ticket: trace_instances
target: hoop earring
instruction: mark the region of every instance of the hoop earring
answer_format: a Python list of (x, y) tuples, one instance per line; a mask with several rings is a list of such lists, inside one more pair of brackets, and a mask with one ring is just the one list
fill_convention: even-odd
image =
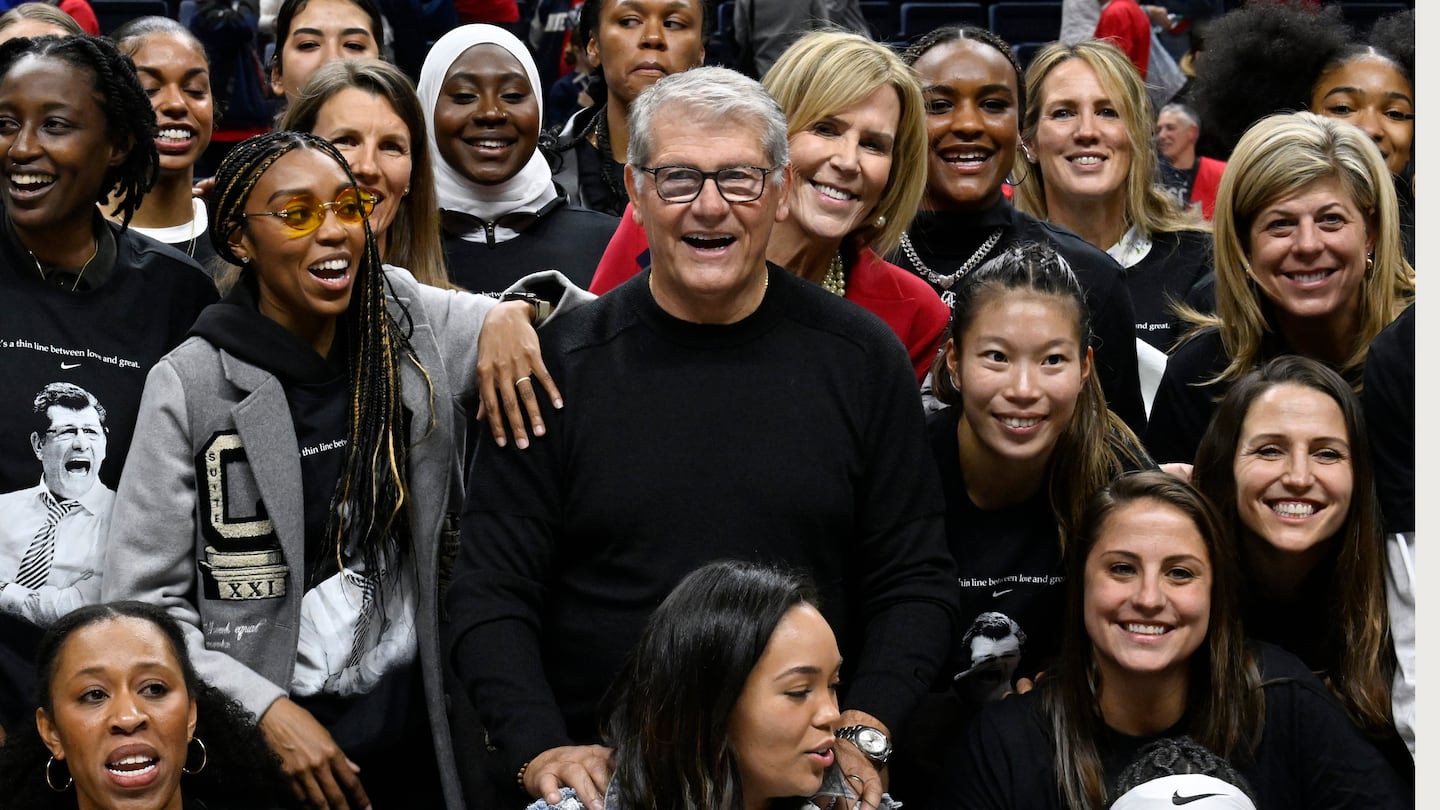
[(73, 776), (69, 773), (67, 767), (66, 779), (63, 785), (58, 787), (55, 786), (51, 768), (57, 761), (53, 755), (48, 760), (44, 769), (47, 786), (53, 791), (59, 793), (65, 792), (73, 785)]
[(1373, 252), (1366, 255), (1365, 273), (1367, 277), (1374, 271), (1375, 265)]
[(1028, 146), (1022, 142), (1020, 145), (1021, 150), (1024, 158), (1027, 163), (1037, 163), (1036, 159)]
[(1013, 187), (1018, 187), (1025, 182), (1029, 175), (1029, 171), (1027, 170), (1024, 175), (1017, 179), (1015, 175), (1015, 170), (1019, 163), (1012, 166), (1011, 172), (1007, 175), (1006, 182)]
[(208, 762), (208, 751), (202, 740), (197, 736), (192, 738), (190, 742), (198, 744), (202, 753), (202, 760), (198, 767), (191, 769), (187, 767), (189, 760), (189, 746), (187, 743), (187, 758), (185, 763), (181, 769), (183, 773), (191, 775), (197, 774), (204, 770)]

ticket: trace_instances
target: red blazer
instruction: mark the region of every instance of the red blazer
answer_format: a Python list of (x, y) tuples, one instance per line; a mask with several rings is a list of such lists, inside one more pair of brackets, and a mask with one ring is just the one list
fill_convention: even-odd
[[(950, 317), (950, 310), (927, 283), (913, 274), (885, 261), (867, 247), (860, 254), (846, 279), (845, 298), (876, 315), (888, 324), (906, 346), (918, 379), (923, 379), (932, 364)], [(590, 292), (600, 295), (620, 285), (649, 266), (648, 243), (644, 231), (633, 219), (632, 206), (628, 205), (593, 277)]]

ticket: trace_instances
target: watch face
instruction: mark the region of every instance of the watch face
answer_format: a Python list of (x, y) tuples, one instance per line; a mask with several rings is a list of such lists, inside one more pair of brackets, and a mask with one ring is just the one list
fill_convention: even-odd
[(883, 752), (886, 746), (885, 738), (878, 731), (871, 729), (861, 729), (856, 736), (856, 742), (857, 746), (867, 753), (876, 754)]

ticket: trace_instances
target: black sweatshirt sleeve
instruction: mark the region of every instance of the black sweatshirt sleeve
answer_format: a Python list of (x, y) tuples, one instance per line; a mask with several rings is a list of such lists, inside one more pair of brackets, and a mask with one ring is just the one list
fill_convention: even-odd
[(924, 413), (903, 347), (895, 340), (882, 354), (884, 365), (861, 381), (873, 401), (864, 435), (866, 445), (865, 472), (857, 492), (857, 515), (860, 527), (856, 559), (851, 564), (861, 577), (861, 607), (856, 619), (864, 623), (860, 662), (844, 702), (847, 709), (860, 709), (878, 718), (893, 730), (898, 729), (934, 680), (949, 651), (959, 608), (954, 566), (944, 536), (944, 503), (933, 458), (925, 443)]
[(556, 552), (561, 505), (558, 474), (563, 427), (562, 414), (543, 404), (547, 435), (522, 452), (511, 444), (501, 449), (486, 437), (478, 442), (472, 460), (455, 579), (447, 598), (447, 638), (452, 664), (510, 774), (536, 755), (553, 747), (571, 744), (563, 717), (545, 676), (540, 639), (546, 585)]

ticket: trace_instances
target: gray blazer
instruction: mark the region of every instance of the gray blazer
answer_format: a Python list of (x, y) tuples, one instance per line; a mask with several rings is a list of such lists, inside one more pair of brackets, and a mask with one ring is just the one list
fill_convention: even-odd
[[(273, 375), (218, 348), (193, 336), (160, 360), (148, 375), (133, 440), (120, 483), (106, 547), (102, 599), (137, 599), (164, 606), (182, 625), (197, 673), (260, 717), (292, 682), (303, 594), (304, 510), (298, 442), (282, 385)], [(397, 299), (407, 305), (413, 325), (412, 346), (433, 387), (433, 412), (419, 368), (402, 364), (402, 398), (411, 415), (408, 477), (411, 527), (419, 587), (416, 614), (419, 656), (429, 718), (448, 807), (463, 807), (446, 709), (439, 628), (441, 560), (449, 558), (458, 539), (450, 513), (463, 504), (460, 455), (465, 426), (473, 417), (478, 332), (486, 313), (498, 302), (490, 297), (421, 286), (407, 271), (386, 267), (394, 293), (390, 308), (398, 317)], [(564, 310), (590, 296), (567, 283)], [(529, 276), (562, 283), (558, 273)]]

